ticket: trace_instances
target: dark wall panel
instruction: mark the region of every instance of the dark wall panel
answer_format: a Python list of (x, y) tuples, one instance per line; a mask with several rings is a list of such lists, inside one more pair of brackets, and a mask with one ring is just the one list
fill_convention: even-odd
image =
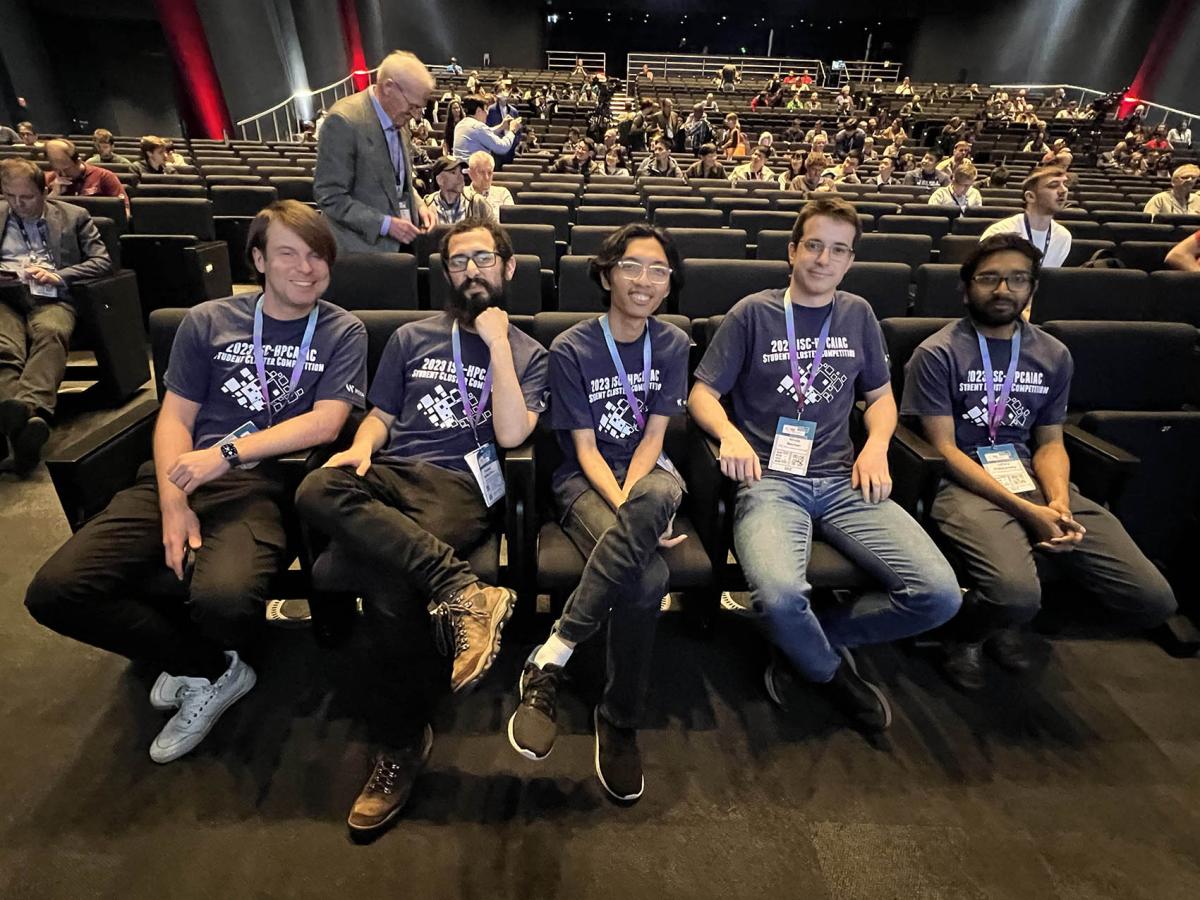
[(291, 0), (310, 86), (315, 89), (339, 80), (349, 73), (349, 64), (335, 0)]
[(11, 115), (14, 122), (28, 118), (44, 133), (61, 133), (68, 130), (69, 119), (62, 101), (62, 95), (57, 79), (53, 76), (49, 58), (39, 32), (35, 18), (22, 0), (0, 0), (0, 51), (11, 79), (15, 96), (24, 97), (28, 104), (27, 109), (4, 110), (5, 119)]
[[(465, 68), (481, 66), (482, 54), (489, 50), (494, 66), (537, 67), (545, 64), (543, 48), (544, 8), (529, 0), (509, 0), (503, 4), (484, 0), (456, 0), (452, 4), (440, 0), (409, 0), (403, 3), (380, 3), (385, 52), (394, 49), (411, 50), (427, 63), (444, 63), (454, 54)], [(370, 66), (378, 65), (379, 59), (367, 58)]]
[(275, 105), (292, 93), (270, 24), (264, 0), (200, 0), (198, 6), (214, 62), (230, 114), (235, 122)]

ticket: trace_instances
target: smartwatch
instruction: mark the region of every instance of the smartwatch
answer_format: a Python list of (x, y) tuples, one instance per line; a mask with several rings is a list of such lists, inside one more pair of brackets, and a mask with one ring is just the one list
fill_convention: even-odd
[(235, 442), (230, 441), (220, 445), (220, 451), (223, 457), (229, 464), (231, 468), (240, 466), (240, 457)]

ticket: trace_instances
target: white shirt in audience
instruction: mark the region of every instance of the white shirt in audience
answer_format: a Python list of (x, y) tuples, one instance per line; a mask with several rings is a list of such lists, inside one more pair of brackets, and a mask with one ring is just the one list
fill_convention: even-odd
[(1044, 256), (1042, 264), (1043, 268), (1061, 267), (1069, 254), (1072, 242), (1071, 233), (1056, 221), (1052, 221), (1049, 236), (1046, 231), (1029, 230), (1026, 225), (1026, 217), (1024, 213), (1019, 213), (994, 223), (986, 229), (980, 237), (981, 241), (996, 234), (1015, 233), (1027, 238)]

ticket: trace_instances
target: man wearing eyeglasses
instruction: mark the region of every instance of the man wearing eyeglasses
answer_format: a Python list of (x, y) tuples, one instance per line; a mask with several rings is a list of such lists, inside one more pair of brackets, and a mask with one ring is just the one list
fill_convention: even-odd
[[(373, 684), (368, 687), (370, 737), (380, 746), (374, 769), (347, 820), (352, 832), (371, 832), (383, 827), (400, 811), (432, 748), (432, 712), (448, 686), (456, 693), (477, 684), (499, 653), (500, 632), (512, 611), (515, 592), (483, 583), (465, 561), (498, 526), (505, 486), (496, 447), (513, 448), (527, 439), (547, 405), (547, 351), (509, 321), (504, 305), (516, 262), (508, 235), (491, 218), (464, 220), (450, 227), (441, 244), (441, 261), (452, 289), (444, 313), (401, 326), (389, 339), (367, 397), (373, 408), (360, 425), (351, 447), (308, 476), (297, 493), (297, 510), (310, 526), (333, 539), (333, 551), (347, 556), (361, 576)], [(432, 614), (438, 639), (430, 632)]]
[[(881, 689), (861, 675), (851, 649), (914, 635), (948, 621), (959, 608), (960, 592), (950, 566), (920, 526), (892, 500), (887, 451), (897, 418), (883, 336), (869, 304), (861, 297), (837, 290), (852, 261), (861, 226), (855, 209), (844, 199), (830, 197), (810, 200), (798, 215), (788, 250), (792, 273), (788, 288), (763, 291), (740, 300), (724, 319), (695, 374), (688, 406), (699, 425), (720, 442), (721, 472), (739, 482), (733, 530), (736, 556), (751, 587), (751, 611), (778, 651), (764, 673), (768, 694), (779, 707), (791, 706), (794, 674), (815, 685), (859, 730), (876, 733), (889, 727), (892, 713)], [(881, 589), (864, 592), (855, 602), (814, 611), (807, 571), (813, 537), (819, 537), (873, 576)], [(856, 399), (864, 399), (866, 440), (856, 454), (848, 423)]]
[(336, 102), (323, 121), (314, 176), (314, 198), (332, 227), (340, 253), (395, 252), (409, 246), (417, 236), (435, 225), (434, 212), (423, 203), (415, 187), (409, 122), (420, 119), (435, 82), (425, 66), (413, 54), (399, 51), (389, 54), (381, 65), (375, 85)]
[(1040, 606), (1039, 568), (1054, 569), (1071, 579), (1130, 627), (1150, 628), (1164, 621), (1176, 608), (1170, 587), (1109, 511), (1081, 495), (1071, 483), (1063, 436), (1073, 364), (1066, 346), (1020, 316), (1032, 299), (1041, 267), (1039, 251), (1021, 235), (1004, 234), (984, 239), (960, 268), (967, 315), (923, 341), (907, 364), (902, 414), (919, 418), (926, 437), (946, 460), (947, 478), (941, 483), (930, 514), (945, 540), (960, 559), (969, 589), (946, 644), (942, 670), (953, 685), (973, 691), (985, 686), (984, 652), (1003, 668), (1019, 674), (1031, 666), (1019, 628), (1033, 618)]

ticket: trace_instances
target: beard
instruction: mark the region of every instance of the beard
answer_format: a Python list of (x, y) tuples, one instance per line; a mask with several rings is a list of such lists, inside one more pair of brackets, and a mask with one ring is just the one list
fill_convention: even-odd
[(1027, 303), (1014, 298), (1009, 305), (994, 305), (994, 298), (989, 298), (982, 302), (968, 296), (967, 305), (970, 318), (978, 324), (991, 327), (1007, 325), (1018, 319)]
[[(503, 277), (499, 287), (494, 287), (483, 279), (478, 277), (470, 277), (452, 291), (446, 302), (446, 311), (462, 325), (472, 325), (479, 314), (493, 306), (506, 310), (509, 291), (509, 280)], [(473, 289), (478, 287), (483, 287), (483, 293)]]

